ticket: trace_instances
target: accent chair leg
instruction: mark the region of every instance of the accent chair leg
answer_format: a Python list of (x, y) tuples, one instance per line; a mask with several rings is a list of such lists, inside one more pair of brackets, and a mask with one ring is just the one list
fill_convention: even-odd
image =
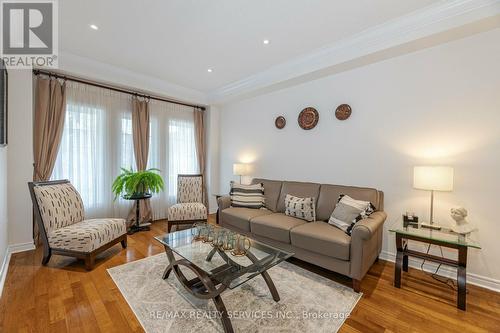
[(358, 293), (361, 291), (361, 281), (356, 279), (352, 279), (353, 290)]
[(95, 260), (95, 256), (91, 254), (89, 254), (85, 259), (85, 266), (86, 270), (90, 271), (91, 270), (94, 268)]
[(46, 266), (49, 261), (51, 257), (51, 249), (49, 248), (48, 250), (44, 249), (44, 252), (42, 260), (42, 265)]
[(123, 249), (126, 249), (127, 247), (127, 238), (125, 234), (125, 238), (122, 240), (121, 241), (121, 245)]
[(170, 233), (172, 228), (172, 224), (169, 220), (167, 226), (167, 233)]
[(379, 256), (377, 256), (375, 260), (376, 263), (380, 262), (379, 261)]

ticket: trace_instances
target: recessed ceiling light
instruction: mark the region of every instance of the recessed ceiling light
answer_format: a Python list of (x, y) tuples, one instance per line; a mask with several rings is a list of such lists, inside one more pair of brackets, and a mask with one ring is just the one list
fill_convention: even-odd
[(206, 70), (208, 71), (206, 72), (212, 73), (213, 71), (214, 70), (210, 68)]
[(267, 45), (271, 42), (267, 39), (265, 39), (264, 41), (263, 39), (263, 44)]
[(91, 23), (90, 28), (94, 30), (98, 30), (99, 29), (97, 25), (93, 24), (92, 25)]

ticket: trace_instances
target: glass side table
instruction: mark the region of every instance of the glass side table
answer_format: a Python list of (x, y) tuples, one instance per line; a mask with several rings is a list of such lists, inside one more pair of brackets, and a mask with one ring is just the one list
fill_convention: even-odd
[[(479, 242), (476, 240), (477, 232), (473, 232), (467, 235), (460, 235), (443, 226), (441, 230), (435, 230), (421, 227), (421, 224), (413, 225), (407, 224), (401, 220), (395, 223), (390, 227), (389, 231), (395, 233), (397, 253), (396, 258), (394, 284), (397, 289), (401, 287), (401, 271), (408, 272), (408, 258), (409, 256), (457, 268), (457, 282), (458, 286), (457, 295), (457, 307), (462, 310), (466, 311), (466, 274), (467, 256), (468, 248), (472, 248), (481, 249)], [(408, 241), (411, 240), (458, 250), (458, 260), (450, 259), (415, 250), (408, 249)]]

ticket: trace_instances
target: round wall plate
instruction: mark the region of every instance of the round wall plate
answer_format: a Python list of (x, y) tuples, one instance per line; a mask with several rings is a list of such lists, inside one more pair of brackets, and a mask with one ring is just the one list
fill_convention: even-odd
[(275, 120), (275, 124), (276, 128), (281, 129), (283, 129), (286, 125), (286, 119), (282, 116), (278, 116)]
[(298, 117), (298, 123), (301, 128), (305, 130), (309, 130), (314, 128), (317, 124), (319, 120), (319, 114), (317, 110), (316, 109), (311, 107), (307, 107), (301, 111)]
[(338, 106), (335, 112), (335, 115), (337, 119), (341, 120), (345, 120), (349, 118), (352, 112), (352, 111), (351, 107), (347, 104), (342, 104)]

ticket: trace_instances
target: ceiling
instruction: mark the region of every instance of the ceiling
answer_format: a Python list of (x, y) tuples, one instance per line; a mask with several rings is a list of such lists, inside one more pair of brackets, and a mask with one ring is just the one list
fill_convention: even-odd
[[(309, 53), (317, 49), (436, 2), (436, 0), (360, 0), (342, 1), (320, 0), (216, 0), (212, 1), (182, 0), (151, 0), (147, 1), (125, 0), (65, 0), (59, 2), (60, 51), (69, 53), (129, 70), (202, 92), (207, 93), (234, 82), (264, 71), (274, 66)], [(97, 31), (90, 28), (90, 23), (100, 27)], [(271, 40), (267, 46), (262, 43), (264, 39)], [(214, 72), (208, 73), (207, 68), (212, 68)]]

